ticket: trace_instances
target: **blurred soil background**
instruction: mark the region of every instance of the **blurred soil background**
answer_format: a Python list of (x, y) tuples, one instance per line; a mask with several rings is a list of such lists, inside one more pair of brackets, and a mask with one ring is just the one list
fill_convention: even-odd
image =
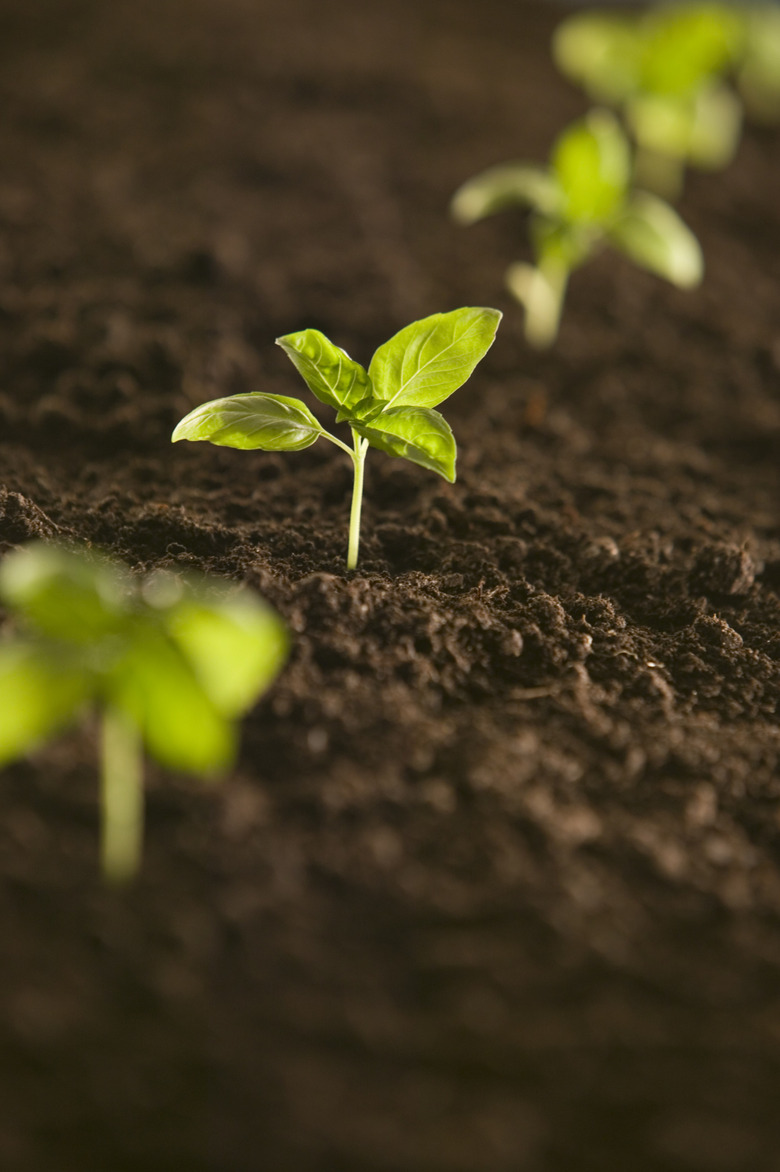
[[(288, 618), (296, 644), (286, 673), (246, 722), (240, 767), (213, 791), (149, 767), (147, 850), (140, 881), (118, 894), (98, 883), (95, 735), (90, 726), (3, 773), (0, 792), (0, 1168), (11, 1172), (776, 1172), (780, 1167), (780, 524), (780, 131), (750, 128), (728, 172), (690, 176), (680, 210), (703, 242), (708, 272), (700, 291), (683, 294), (606, 253), (573, 278), (559, 345), (540, 356), (523, 344), (521, 315), (501, 290), (505, 265), (528, 254), (522, 215), (508, 214), (465, 231), (449, 223), (447, 201), (457, 185), (484, 166), (510, 158), (545, 159), (553, 137), (586, 101), (553, 73), (548, 39), (564, 8), (496, 0), (113, 0), (0, 0), (0, 549), (37, 536), (94, 542), (139, 567), (194, 567), (252, 583)], [(368, 461), (361, 567), (344, 574), (351, 468), (326, 444), (285, 456), (168, 443), (174, 422), (201, 400), (254, 389), (296, 395), (304, 388), (273, 338), (305, 326), (320, 328), (359, 360), (411, 319), (467, 304), (497, 305), (507, 312), (494, 350), (446, 409), (461, 447), (456, 485), (376, 452)]]

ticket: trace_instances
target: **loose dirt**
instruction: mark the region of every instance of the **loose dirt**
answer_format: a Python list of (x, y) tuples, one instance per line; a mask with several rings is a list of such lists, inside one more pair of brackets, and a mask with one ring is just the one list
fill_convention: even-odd
[[(193, 567), (251, 583), (279, 608), (295, 634), (287, 670), (246, 722), (240, 765), (222, 787), (208, 790), (150, 767), (146, 856), (140, 881), (120, 895), (101, 888), (96, 872), (97, 805), (94, 730), (88, 727), (5, 771), (0, 782), (0, 1167), (15, 1172), (754, 1172), (780, 1169), (780, 528), (778, 524), (780, 417), (780, 136), (751, 127), (729, 171), (690, 177), (680, 210), (705, 247), (708, 274), (699, 292), (682, 293), (606, 254), (574, 276), (558, 346), (534, 355), (501, 282), (505, 265), (528, 254), (522, 216), (509, 214), (465, 231), (448, 222), (447, 199), (465, 177), (506, 158), (543, 159), (556, 132), (586, 105), (552, 70), (548, 38), (562, 9), (528, 3), (322, 0), (40, 0), (28, 6), (1, 0), (0, 26), (0, 548), (36, 537), (88, 540), (138, 567)], [(408, 320), (464, 304), (499, 305), (506, 313), (496, 346), (446, 409), (461, 448), (456, 485), (376, 452), (369, 456), (361, 566), (344, 573), (351, 468), (327, 445), (281, 456), (168, 443), (173, 424), (198, 401), (239, 391), (302, 392), (274, 336), (311, 325), (361, 359)]]

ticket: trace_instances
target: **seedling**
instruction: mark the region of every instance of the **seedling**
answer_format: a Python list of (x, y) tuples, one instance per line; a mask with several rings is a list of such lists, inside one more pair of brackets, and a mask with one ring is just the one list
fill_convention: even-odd
[(693, 287), (702, 279), (703, 261), (698, 241), (667, 202), (649, 193), (630, 190), (631, 160), (629, 144), (615, 117), (607, 110), (595, 110), (563, 132), (554, 145), (548, 168), (514, 162), (494, 167), (467, 181), (453, 197), (452, 211), (457, 221), (468, 225), (502, 209), (519, 206), (531, 209), (530, 232), (536, 264), (514, 263), (505, 274), (508, 288), (526, 310), (525, 333), (530, 344), (541, 349), (552, 344), (558, 332), (562, 308), (570, 274), (605, 243), (617, 248), (641, 266), (683, 288)]
[(259, 392), (240, 394), (203, 403), (180, 421), (173, 433), (172, 441), (185, 439), (244, 449), (297, 451), (309, 447), (322, 436), (347, 453), (352, 462), (354, 477), (346, 568), (353, 570), (357, 565), (366, 453), (371, 446), (435, 472), (451, 482), (455, 482), (456, 443), (447, 421), (434, 409), (464, 383), (492, 344), (502, 314), (495, 309), (466, 307), (414, 321), (377, 349), (367, 370), (320, 332), (311, 328), (278, 338), (276, 343), (285, 351), (317, 400), (337, 410), (336, 422), (350, 425), (352, 448), (324, 428), (301, 399)]
[(681, 190), (684, 167), (689, 164), (709, 170), (727, 165), (736, 150), (741, 126), (741, 105), (722, 80), (741, 54), (744, 37), (744, 17), (729, 4), (701, 3), (662, 6), (636, 16), (610, 12), (592, 12), (571, 16), (557, 29), (552, 47), (558, 67), (596, 100), (621, 108), (637, 144), (637, 175), (640, 181), (671, 197)]
[(101, 728), (101, 853), (103, 873), (110, 882), (121, 882), (135, 874), (141, 857), (143, 818), (143, 748), (166, 767), (206, 777), (220, 773), (232, 763), (238, 742), (235, 721), (270, 683), (286, 658), (287, 637), (279, 617), (251, 591), (157, 572), (143, 580), (134, 579), (116, 562), (57, 546), (31, 544), (8, 555), (0, 566), (0, 599), (17, 620), (20, 632), (0, 643), (0, 765), (17, 759), (81, 718), (90, 708), (98, 712)]

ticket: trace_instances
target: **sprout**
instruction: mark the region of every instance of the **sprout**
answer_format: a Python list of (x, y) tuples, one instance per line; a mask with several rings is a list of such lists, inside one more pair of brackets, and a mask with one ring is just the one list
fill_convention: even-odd
[(90, 707), (98, 711), (101, 722), (101, 854), (104, 877), (121, 882), (135, 874), (141, 857), (143, 817), (142, 749), (168, 768), (205, 776), (216, 775), (232, 764), (238, 743), (234, 720), (249, 708), (275, 677), (287, 655), (287, 636), (278, 616), (252, 592), (205, 579), (185, 578), (158, 572), (143, 580), (133, 579), (119, 563), (58, 546), (34, 543), (9, 554), (0, 565), (0, 599), (16, 618), (20, 633), (0, 642), (0, 765), (20, 757), (81, 718)]
[(574, 15), (558, 26), (552, 47), (558, 67), (596, 100), (621, 108), (638, 145), (637, 177), (667, 195), (675, 195), (681, 187), (684, 167), (688, 164), (710, 170), (727, 165), (736, 150), (741, 126), (740, 103), (721, 80), (740, 58), (745, 40), (745, 17), (727, 4), (702, 4), (664, 5), (638, 17), (599, 11)]
[(554, 145), (549, 168), (517, 163), (495, 166), (467, 181), (452, 198), (452, 213), (458, 221), (467, 225), (497, 211), (518, 206), (531, 209), (530, 230), (536, 265), (512, 264), (506, 274), (507, 286), (526, 311), (525, 333), (530, 344), (543, 349), (556, 339), (569, 275), (605, 243), (625, 253), (637, 264), (685, 289), (698, 284), (704, 271), (701, 250), (695, 237), (669, 205), (650, 193), (630, 191), (631, 165), (629, 145), (615, 117), (609, 111), (595, 110), (563, 132)]
[(308, 329), (276, 339), (317, 399), (336, 410), (336, 421), (350, 424), (353, 447), (324, 429), (302, 400), (264, 393), (240, 394), (204, 403), (179, 422), (171, 440), (187, 439), (246, 449), (299, 451), (323, 437), (346, 452), (352, 461), (354, 478), (347, 561), (348, 570), (357, 566), (365, 459), (369, 446), (408, 460), (455, 481), (456, 443), (445, 418), (434, 409), (465, 382), (493, 342), (502, 313), (494, 309), (466, 307), (413, 322), (377, 349), (367, 370), (317, 330)]

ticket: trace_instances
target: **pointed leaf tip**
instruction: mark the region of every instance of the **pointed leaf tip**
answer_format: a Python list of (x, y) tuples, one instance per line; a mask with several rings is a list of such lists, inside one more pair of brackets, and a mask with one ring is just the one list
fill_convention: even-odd
[(370, 394), (371, 384), (367, 373), (364, 368), (318, 330), (308, 329), (276, 338), (276, 343), (288, 356), (314, 395), (322, 402), (341, 411)]
[(698, 285), (703, 277), (704, 264), (701, 246), (692, 232), (672, 207), (662, 199), (642, 191), (635, 195), (610, 234), (612, 244), (641, 266), (681, 288), (690, 289)]
[(477, 365), (493, 344), (502, 315), (499, 310), (485, 307), (465, 307), (446, 313), (438, 313), (408, 325), (377, 350), (370, 364), (369, 373), (375, 397), (385, 401), (388, 407), (413, 406), (427, 408), (435, 407), (466, 382)]

